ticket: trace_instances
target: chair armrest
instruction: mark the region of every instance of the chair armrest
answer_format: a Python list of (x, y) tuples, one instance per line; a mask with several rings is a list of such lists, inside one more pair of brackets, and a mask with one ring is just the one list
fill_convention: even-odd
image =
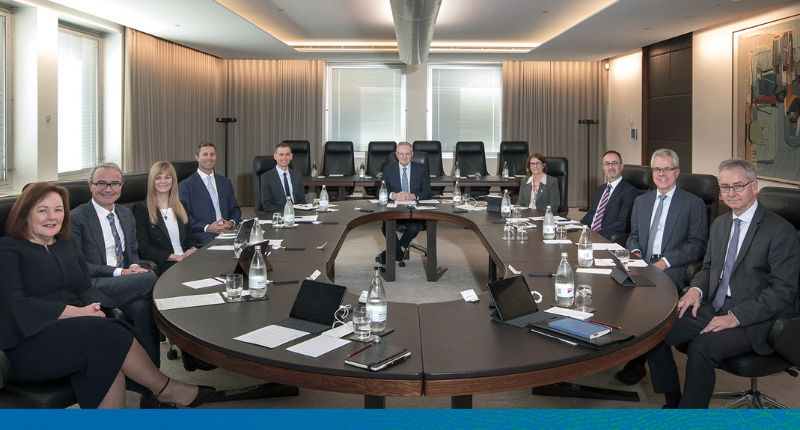
[(157, 265), (153, 261), (144, 259), (140, 259), (136, 264), (145, 269), (149, 270), (153, 272), (158, 276), (160, 276), (159, 270)]
[(10, 362), (2, 349), (0, 349), (0, 390), (4, 389), (8, 384), (12, 371)]
[(695, 275), (701, 271), (703, 267), (703, 259), (701, 259), (691, 263), (687, 266), (684, 278), (684, 286), (690, 286), (691, 282)]
[(628, 236), (628, 234), (621, 234), (613, 235), (608, 239), (615, 243), (619, 244), (620, 246), (625, 247)]
[(781, 356), (795, 366), (800, 365), (800, 342), (797, 341), (800, 339), (800, 314), (787, 314), (778, 318), (773, 324), (769, 334), (769, 343)]

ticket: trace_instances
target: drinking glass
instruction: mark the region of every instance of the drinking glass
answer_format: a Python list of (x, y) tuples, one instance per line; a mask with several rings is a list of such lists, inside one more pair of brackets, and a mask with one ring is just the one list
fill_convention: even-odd
[(566, 228), (562, 225), (557, 225), (556, 228), (556, 239), (559, 240), (565, 240), (567, 239)]
[[(463, 193), (462, 194), (461, 200), (462, 204), (467, 204), (469, 203), (470, 197), (469, 193), (465, 193), (467, 192)], [(473, 204), (472, 206), (474, 206)]]
[(626, 270), (628, 270), (628, 264), (630, 256), (630, 251), (626, 249), (620, 249), (615, 251), (615, 253), (617, 257), (620, 261)]
[(226, 293), (230, 301), (240, 301), (242, 293), (243, 287), (243, 278), (242, 274), (227, 274), (225, 283)]
[(520, 207), (515, 205), (515, 206), (512, 207), (512, 218), (513, 218), (517, 219), (521, 217), (521, 209)]
[(528, 235), (527, 228), (523, 225), (518, 225), (516, 228), (516, 239), (522, 241), (524, 241), (528, 239)]
[(371, 330), (371, 322), (365, 306), (359, 306), (354, 309), (352, 319), (354, 331), (357, 340), (364, 342), (370, 341), (372, 339)]
[(242, 251), (244, 248), (248, 243), (248, 239), (244, 237), (239, 237), (237, 234), (237, 236), (234, 240), (233, 244), (233, 248), (234, 254), (236, 259), (239, 259)]
[(576, 309), (582, 311), (587, 311), (591, 309), (592, 303), (592, 289), (590, 285), (581, 284), (576, 286), (575, 307)]
[(511, 224), (505, 224), (503, 228), (503, 232), (502, 237), (503, 240), (514, 240), (515, 237), (514, 228)]
[(274, 227), (278, 227), (282, 226), (283, 222), (282, 214), (278, 212), (274, 212), (272, 216), (272, 226)]

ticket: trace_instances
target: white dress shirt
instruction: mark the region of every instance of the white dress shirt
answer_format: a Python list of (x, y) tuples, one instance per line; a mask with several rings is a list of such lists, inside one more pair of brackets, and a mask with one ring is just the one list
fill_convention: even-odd
[[(110, 224), (107, 217), (110, 212), (114, 215), (116, 228), (119, 235), (123, 251), (125, 248), (125, 236), (120, 222), (118, 217), (114, 211), (109, 211), (98, 204), (92, 199), (91, 201), (96, 211), (103, 235), (106, 255), (106, 264), (113, 267), (116, 267), (118, 263), (116, 256), (116, 246)], [(113, 276), (120, 276), (122, 273), (122, 268), (116, 268), (114, 271)]]

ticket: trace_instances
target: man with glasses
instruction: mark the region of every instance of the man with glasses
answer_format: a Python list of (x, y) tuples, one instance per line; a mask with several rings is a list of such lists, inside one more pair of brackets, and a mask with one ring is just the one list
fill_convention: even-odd
[[(705, 253), (708, 234), (708, 224), (706, 207), (702, 199), (691, 193), (676, 187), (676, 181), (679, 174), (679, 159), (677, 154), (669, 149), (658, 149), (652, 154), (650, 166), (656, 189), (636, 198), (631, 214), (631, 231), (626, 246), (633, 254), (665, 272), (672, 280), (678, 291), (682, 291), (688, 265), (701, 259)], [(630, 385), (637, 383), (646, 373), (643, 356), (629, 362), (615, 377), (622, 383)]]
[[(140, 266), (135, 224), (131, 210), (115, 203), (120, 198), (123, 182), (120, 167), (113, 163), (99, 164), (92, 170), (88, 184), (92, 196), (91, 200), (78, 206), (72, 211), (70, 239), (76, 242), (87, 263), (93, 285), (115, 302), (116, 306), (122, 310), (126, 318), (136, 329), (139, 340), (156, 366), (160, 365), (159, 333), (155, 326), (152, 309), (152, 293), (157, 277), (153, 272)], [(135, 386), (131, 388), (143, 393), (142, 406), (154, 407), (158, 403), (149, 391)]]
[[(677, 308), (679, 319), (665, 340), (647, 354), (648, 363), (651, 369), (654, 392), (665, 394), (667, 408), (707, 408), (715, 385), (715, 369), (723, 359), (751, 352), (766, 355), (773, 352), (767, 341), (773, 322), (781, 315), (798, 311), (798, 281), (800, 274), (797, 256), (800, 252), (800, 245), (795, 228), (787, 221), (757, 203), (758, 186), (753, 165), (746, 160), (730, 159), (722, 162), (718, 169), (721, 199), (731, 208), (732, 213), (719, 216), (711, 226), (707, 252), (704, 259), (702, 270), (692, 279), (689, 291), (679, 299)], [(684, 390), (682, 396), (677, 370), (670, 346), (689, 342)]]
[(582, 224), (590, 226), (591, 229), (607, 239), (616, 240), (624, 236), (628, 229), (632, 207), (635, 200), (639, 194), (637, 188), (630, 184), (622, 178), (623, 165), (621, 156), (617, 151), (609, 150), (602, 156), (602, 167), (605, 174), (606, 183), (600, 186), (595, 193), (591, 207), (581, 221)]
[[(395, 153), (397, 161), (388, 164), (384, 169), (382, 177), (389, 193), (389, 198), (397, 202), (412, 201), (431, 198), (432, 194), (428, 169), (423, 163), (412, 162), (413, 152), (412, 145), (408, 142), (399, 142)], [(405, 252), (424, 225), (424, 221), (397, 221), (398, 230), (402, 224), (403, 232), (396, 245), (396, 261), (403, 261)], [(382, 251), (375, 260), (381, 264), (386, 264), (386, 251)], [(387, 234), (384, 223), (382, 227), (383, 234)]]
[(292, 154), (291, 147), (285, 143), (281, 143), (276, 148), (273, 155), (276, 162), (276, 167), (262, 174), (260, 179), (260, 183), (262, 210), (266, 212), (282, 211), (287, 201), (287, 197), (291, 197), (294, 204), (306, 204), (305, 190), (300, 173), (295, 170), (289, 169), (289, 165), (292, 159)]

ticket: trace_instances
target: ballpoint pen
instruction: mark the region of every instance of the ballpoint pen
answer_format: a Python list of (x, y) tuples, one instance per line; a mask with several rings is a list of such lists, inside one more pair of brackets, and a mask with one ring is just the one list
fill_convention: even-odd
[(350, 358), (360, 353), (373, 346), (374, 342), (371, 342), (366, 345), (359, 348), (348, 355), (347, 354), (346, 358)]
[(597, 324), (612, 328), (618, 330), (622, 330), (622, 327), (612, 324), (595, 320), (593, 319), (589, 319), (588, 322)]
[(530, 331), (550, 338), (557, 340), (570, 345), (572, 346), (576, 346), (579, 344), (576, 342), (570, 341), (556, 336), (533, 329), (530, 329)]

